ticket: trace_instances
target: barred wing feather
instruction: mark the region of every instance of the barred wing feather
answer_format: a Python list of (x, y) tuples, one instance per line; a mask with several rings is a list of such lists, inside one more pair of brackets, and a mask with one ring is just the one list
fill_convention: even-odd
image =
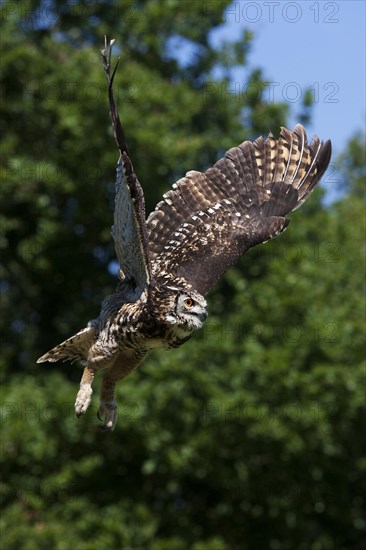
[(283, 231), (290, 222), (284, 216), (300, 206), (313, 190), (329, 164), (331, 151), (330, 142), (322, 143), (316, 136), (308, 146), (305, 130), (300, 124), (292, 131), (282, 128), (278, 141), (270, 133), (267, 139), (259, 138), (254, 142), (246, 141), (228, 151), (222, 159), (204, 173), (192, 171), (176, 183), (150, 215), (147, 224), (153, 274), (165, 273), (167, 277), (181, 277), (196, 290), (203, 294), (250, 248), (273, 238)]

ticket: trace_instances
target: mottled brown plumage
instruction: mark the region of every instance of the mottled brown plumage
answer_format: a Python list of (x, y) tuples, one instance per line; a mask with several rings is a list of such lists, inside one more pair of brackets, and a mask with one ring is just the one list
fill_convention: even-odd
[(101, 52), (108, 83), (108, 92), (112, 124), (120, 155), (117, 169), (114, 223), (112, 230), (120, 270), (118, 290), (103, 302), (99, 317), (78, 333), (41, 357), (38, 361), (80, 360), (86, 363), (75, 405), (77, 416), (84, 414), (90, 403), (95, 372), (102, 369), (101, 400), (98, 415), (104, 418), (103, 430), (112, 430), (116, 424), (117, 406), (114, 397), (115, 385), (142, 362), (150, 350), (160, 347), (167, 349), (178, 347), (187, 341), (195, 330), (201, 327), (207, 317), (205, 295), (215, 283), (249, 248), (269, 240), (280, 234), (289, 224), (286, 214), (298, 208), (314, 189), (329, 164), (331, 151), (330, 142), (322, 143), (316, 136), (308, 146), (304, 128), (298, 124), (293, 131), (282, 128), (278, 141), (270, 134), (265, 140), (261, 137), (253, 142), (246, 141), (230, 150), (212, 167), (203, 172), (190, 171), (169, 190), (145, 222), (145, 207), (143, 191), (132, 166), (114, 99), (112, 86), (115, 71), (110, 76), (111, 42)]

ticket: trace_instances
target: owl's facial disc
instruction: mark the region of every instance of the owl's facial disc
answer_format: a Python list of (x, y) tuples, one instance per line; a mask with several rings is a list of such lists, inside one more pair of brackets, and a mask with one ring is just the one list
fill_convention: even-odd
[(187, 326), (191, 329), (197, 329), (202, 327), (208, 315), (206, 308), (207, 305), (206, 300), (198, 293), (194, 291), (187, 293), (183, 292), (178, 295), (176, 306), (176, 310), (177, 324), (182, 324)]

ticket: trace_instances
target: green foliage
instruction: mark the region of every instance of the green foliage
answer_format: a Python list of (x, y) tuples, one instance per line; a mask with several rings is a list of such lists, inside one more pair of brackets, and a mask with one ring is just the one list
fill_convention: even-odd
[[(104, 77), (97, 54), (104, 33), (115, 37), (120, 47), (121, 64), (116, 83), (117, 96), (132, 156), (151, 209), (171, 183), (191, 168), (203, 169), (234, 144), (285, 123), (286, 105), (265, 104), (256, 93), (233, 97), (224, 92), (230, 87), (230, 68), (246, 59), (252, 37), (247, 32), (240, 43), (214, 51), (209, 46), (210, 32), (221, 23), (226, 2), (203, 12), (202, 3), (147, 0), (143, 2), (54, 3), (22, 2), (22, 10), (8, 5), (2, 31), (4, 53), (0, 61), (2, 91), (0, 244), (2, 251), (1, 283), (2, 449), (2, 544), (4, 548), (85, 549), (219, 550), (248, 549), (350, 550), (360, 548), (366, 536), (363, 480), (365, 476), (363, 338), (364, 334), (361, 220), (364, 206), (360, 190), (365, 167), (360, 138), (356, 135), (338, 162), (345, 194), (341, 201), (324, 209), (317, 191), (278, 240), (250, 251), (225, 277), (209, 296), (210, 316), (204, 329), (179, 350), (154, 354), (118, 388), (119, 420), (114, 434), (98, 433), (95, 399), (87, 416), (77, 420), (72, 409), (81, 370), (75, 365), (35, 366), (35, 358), (97, 316), (101, 299), (116, 285), (108, 267), (115, 258), (110, 235), (116, 150), (109, 127)], [(267, 84), (259, 68), (250, 75), (244, 89), (263, 89)], [(193, 52), (184, 63), (178, 54), (181, 47)], [(219, 64), (222, 80), (213, 77)]]
[(352, 194), (356, 200), (365, 200), (366, 163), (365, 160), (365, 137), (361, 132), (357, 132), (349, 142), (346, 151), (340, 156), (339, 161), (342, 176), (341, 185), (341, 190)]

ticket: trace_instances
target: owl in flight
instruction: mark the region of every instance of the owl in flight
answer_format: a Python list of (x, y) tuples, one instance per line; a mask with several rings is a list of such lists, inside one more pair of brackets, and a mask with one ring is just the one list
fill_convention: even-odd
[(304, 128), (298, 124), (292, 132), (282, 127), (279, 140), (270, 135), (264, 140), (261, 136), (253, 142), (246, 141), (228, 151), (215, 165), (204, 172), (190, 171), (171, 188), (146, 220), (143, 190), (134, 172), (114, 99), (112, 87), (117, 65), (111, 75), (110, 63), (113, 40), (108, 44), (106, 39), (105, 47), (101, 52), (107, 79), (111, 120), (120, 155), (117, 168), (114, 219), (112, 231), (119, 267), (119, 283), (115, 293), (104, 300), (99, 317), (77, 333), (39, 358), (38, 362), (66, 360), (81, 360), (85, 365), (75, 406), (77, 416), (85, 414), (91, 402), (93, 378), (98, 370), (103, 370), (98, 418), (103, 421), (102, 430), (113, 430), (117, 419), (117, 406), (114, 395), (116, 383), (134, 370), (153, 348), (173, 349), (187, 342), (195, 330), (202, 327), (207, 317), (205, 294), (250, 247), (266, 242), (283, 232), (289, 223), (285, 216), (303, 203), (314, 189), (328, 166), (331, 154), (331, 141), (322, 142), (315, 136), (309, 146)]

